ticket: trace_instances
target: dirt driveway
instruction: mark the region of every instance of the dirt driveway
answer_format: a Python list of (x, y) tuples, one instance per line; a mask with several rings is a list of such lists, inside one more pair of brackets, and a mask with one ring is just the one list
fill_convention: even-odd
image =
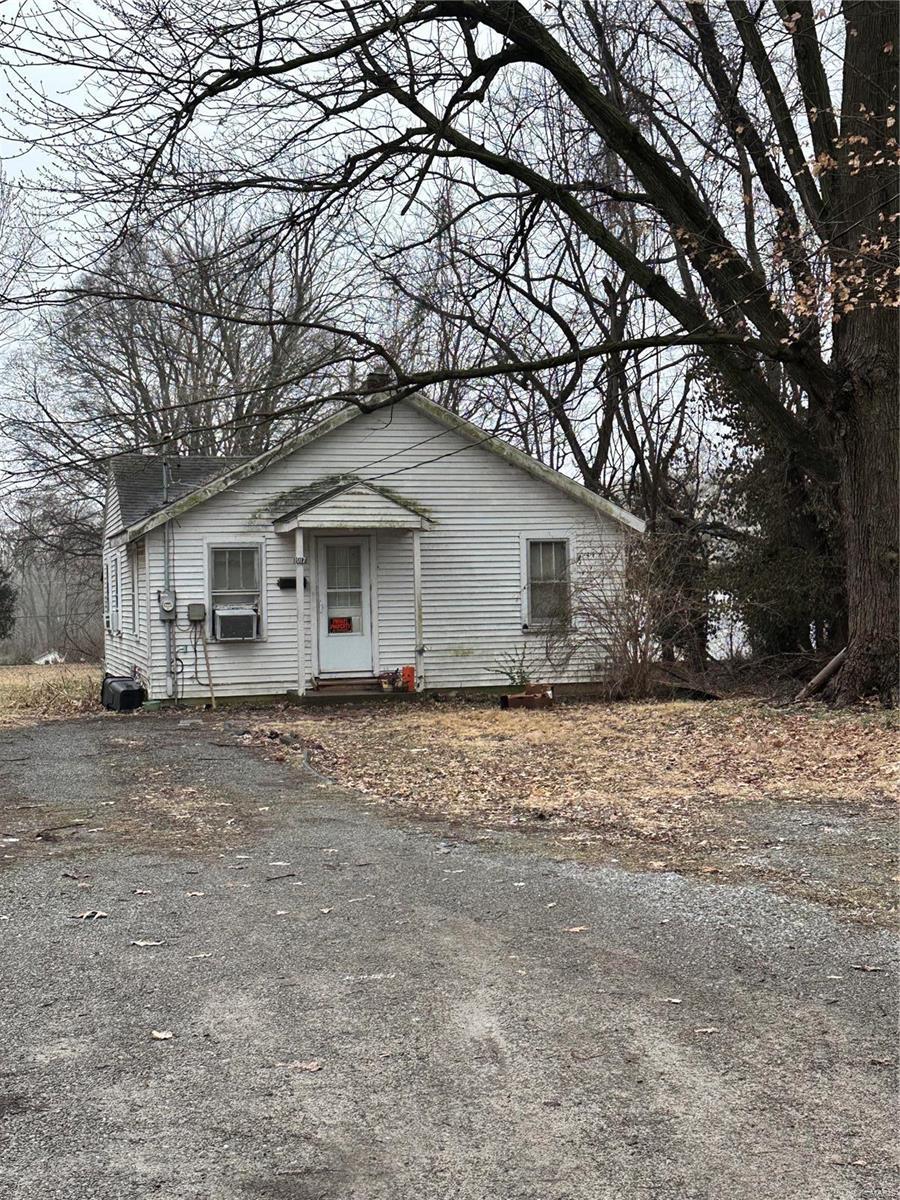
[(783, 1200), (877, 1200), (897, 1194), (893, 1161), (896, 947), (889, 934), (841, 920), (832, 910), (755, 886), (705, 883), (676, 875), (556, 862), (526, 835), (478, 832), (469, 838), (407, 815), (404, 821), (287, 763), (269, 761), (240, 745), (240, 724), (144, 715), (63, 722), (0, 732), (0, 918), (2, 1022), (0, 1193), (18, 1200), (131, 1200), (157, 1195), (169, 1200), (609, 1200)]

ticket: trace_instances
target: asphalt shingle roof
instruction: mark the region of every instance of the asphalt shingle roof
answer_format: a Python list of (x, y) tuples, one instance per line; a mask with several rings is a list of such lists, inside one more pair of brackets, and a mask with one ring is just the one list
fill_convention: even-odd
[[(204, 456), (169, 456), (130, 453), (117, 456), (111, 460), (112, 479), (118, 495), (123, 525), (127, 528), (144, 519), (172, 502), (182, 498), (241, 463), (248, 461), (248, 457)], [(170, 470), (168, 490), (164, 489), (163, 462), (168, 463)]]

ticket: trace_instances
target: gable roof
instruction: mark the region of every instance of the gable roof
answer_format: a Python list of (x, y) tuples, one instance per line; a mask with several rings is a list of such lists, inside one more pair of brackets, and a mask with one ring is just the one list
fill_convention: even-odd
[(351, 490), (359, 490), (379, 496), (394, 506), (401, 508), (418, 517), (427, 519), (428, 515), (424, 507), (396, 494), (389, 489), (351, 474), (325, 476), (308, 485), (294, 488), (275, 497), (265, 505), (264, 512), (278, 522), (290, 520)]
[[(188, 456), (152, 455), (137, 453), (125, 453), (110, 459), (110, 477), (117, 494), (123, 525), (128, 528), (194, 492), (197, 488), (249, 459), (244, 457)], [(169, 467), (169, 479), (164, 482), (164, 463)]]
[(332, 476), (325, 477), (307, 486), (292, 489), (267, 504), (261, 512), (272, 517), (275, 531), (283, 533), (310, 523), (303, 520), (307, 513), (315, 512), (315, 525), (341, 527), (351, 527), (363, 513), (365, 527), (418, 529), (427, 528), (431, 522), (426, 509), (397, 495), (386, 488), (352, 475)]
[[(644, 532), (645, 524), (642, 519), (536, 460), (481, 428), (418, 394), (397, 402), (407, 405), (420, 413), (567, 495), (571, 499), (597, 511), (633, 530)], [(347, 406), (304, 432), (286, 439), (283, 443), (255, 457), (238, 460), (206, 459), (206, 463), (235, 463), (180, 498), (176, 498), (135, 523), (125, 522), (128, 540), (134, 540), (253, 475), (362, 415), (356, 406)]]

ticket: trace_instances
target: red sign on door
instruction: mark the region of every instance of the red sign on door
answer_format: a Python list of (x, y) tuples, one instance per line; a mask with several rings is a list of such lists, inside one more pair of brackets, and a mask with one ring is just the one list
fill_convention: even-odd
[(345, 617), (329, 617), (328, 628), (328, 633), (347, 633), (352, 632), (352, 617), (347, 616)]

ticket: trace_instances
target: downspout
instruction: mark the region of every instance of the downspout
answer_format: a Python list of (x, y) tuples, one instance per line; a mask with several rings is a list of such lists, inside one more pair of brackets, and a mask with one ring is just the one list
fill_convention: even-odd
[[(166, 668), (165, 687), (166, 697), (177, 699), (175, 684), (175, 660), (174, 621), (167, 619), (164, 623), (166, 634)], [(170, 527), (170, 522), (165, 522), (162, 527), (163, 541), (163, 561), (164, 573), (163, 590), (166, 595), (171, 593)]]
[(306, 688), (306, 618), (304, 530), (298, 526), (295, 530), (295, 577), (297, 620), (297, 692), (300, 697), (304, 696)]
[(413, 566), (413, 579), (415, 622), (415, 691), (423, 691), (426, 685), (424, 659), (425, 654), (423, 609), (422, 596), (422, 581), (420, 532), (416, 530), (412, 532)]
[[(175, 663), (175, 621), (164, 621), (166, 632), (166, 665), (165, 692), (167, 697), (177, 699)], [(164, 595), (170, 595), (172, 578), (170, 551), (170, 522), (166, 521), (162, 526), (164, 579), (163, 586)], [(167, 507), (169, 499), (170, 465), (164, 456), (162, 463), (162, 483), (163, 505)]]

